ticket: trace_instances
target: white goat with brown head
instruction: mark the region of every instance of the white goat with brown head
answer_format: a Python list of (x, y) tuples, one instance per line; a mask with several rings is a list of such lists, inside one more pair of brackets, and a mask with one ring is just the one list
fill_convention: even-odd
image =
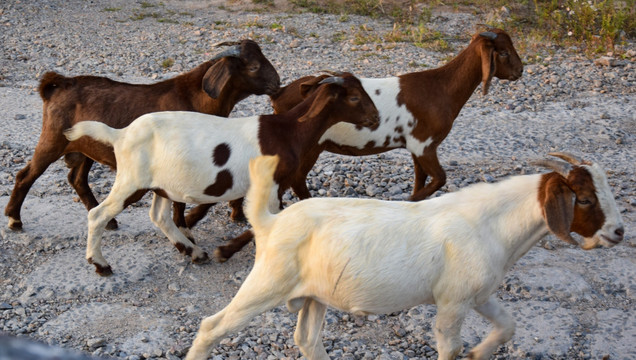
[(472, 308), (494, 324), (494, 329), (484, 340), (470, 351), (469, 358), (486, 359), (514, 334), (514, 321), (492, 295), (511, 266), (542, 238), (551, 232), (564, 241), (578, 245), (569, 232), (583, 235), (582, 248), (611, 247), (623, 240), (623, 223), (604, 172), (599, 165), (580, 160), (569, 154), (553, 153), (570, 163), (546, 159), (542, 164), (556, 171), (550, 173), (518, 176), (493, 184), (482, 183), (433, 199), (416, 202), (394, 202), (371, 199), (317, 198), (299, 201), (276, 215), (268, 211), (267, 203), (275, 194), (272, 177), (278, 161), (276, 157), (260, 157), (250, 164), (251, 187), (247, 195), (246, 214), (255, 231), (256, 257), (253, 269), (229, 305), (217, 314), (204, 319), (186, 360), (205, 360), (211, 347), (228, 334), (247, 325), (254, 316), (285, 303), (290, 311), (300, 311), (294, 339), (307, 359), (329, 359), (319, 337), (327, 306), (356, 314), (390, 313), (425, 303), (437, 304), (435, 330), (439, 359), (455, 359), (461, 350), (460, 329), (465, 316)]

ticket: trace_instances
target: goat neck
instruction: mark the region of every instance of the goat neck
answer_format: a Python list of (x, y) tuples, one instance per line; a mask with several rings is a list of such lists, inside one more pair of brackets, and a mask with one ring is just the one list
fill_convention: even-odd
[[(406, 74), (400, 76), (400, 84), (402, 89), (412, 89), (412, 91), (402, 91), (398, 100), (403, 103), (413, 112), (412, 106), (418, 106), (422, 99), (433, 99), (444, 102), (443, 106), (450, 115), (445, 117), (452, 122), (457, 116), (464, 105), (472, 95), (481, 82), (482, 78), (481, 57), (479, 45), (482, 41), (478, 40), (473, 42), (450, 62), (439, 68)], [(408, 100), (407, 96), (416, 97)], [(438, 86), (429, 86), (436, 83)]]
[[(302, 122), (298, 121), (301, 117), (308, 113), (315, 99), (316, 99), (320, 91), (316, 91), (286, 113), (274, 115), (263, 115), (259, 118), (261, 122), (265, 122), (269, 125), (259, 127), (259, 139), (261, 148), (264, 154), (272, 154), (291, 153), (288, 151), (279, 151), (280, 144), (285, 144), (294, 148), (296, 156), (301, 156), (308, 150), (317, 145), (319, 139), (326, 130), (332, 125), (325, 120), (324, 115)], [(327, 110), (321, 113), (326, 114)]]

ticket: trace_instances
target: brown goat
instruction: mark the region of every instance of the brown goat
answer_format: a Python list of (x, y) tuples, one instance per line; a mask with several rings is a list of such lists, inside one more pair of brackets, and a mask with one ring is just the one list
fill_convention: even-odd
[[(228, 49), (218, 54), (212, 59), (181, 75), (158, 83), (147, 85), (131, 84), (114, 81), (104, 77), (88, 76), (66, 77), (53, 72), (46, 73), (40, 82), (39, 91), (43, 101), (43, 120), (42, 131), (32, 159), (24, 168), (17, 173), (15, 185), (5, 211), (11, 229), (17, 230), (22, 228), (20, 209), (31, 186), (49, 165), (64, 155), (66, 164), (70, 169), (68, 176), (69, 181), (88, 210), (99, 205), (88, 185), (88, 175), (94, 160), (116, 169), (116, 162), (112, 147), (88, 138), (69, 142), (62, 133), (79, 121), (96, 120), (115, 128), (124, 128), (138, 117), (146, 113), (171, 110), (193, 111), (227, 117), (236, 103), (252, 94), (276, 94), (280, 85), (280, 79), (273, 65), (266, 59), (257, 43), (250, 40), (243, 40), (237, 43), (224, 43), (219, 45), (233, 45)], [(184, 204), (175, 205), (175, 222), (181, 227), (185, 226), (183, 215)], [(112, 229), (118, 226), (113, 218), (107, 228)]]
[[(411, 152), (414, 162), (415, 184), (411, 200), (418, 201), (426, 198), (442, 187), (446, 181), (446, 175), (438, 160), (437, 148), (449, 133), (457, 115), (481, 82), (483, 95), (487, 94), (492, 77), (516, 81), (522, 75), (523, 65), (508, 34), (501, 29), (489, 29), (488, 31), (474, 34), (468, 47), (447, 64), (439, 68), (406, 74), (395, 77), (380, 79), (361, 78), (362, 85), (377, 106), (382, 123), (375, 129), (362, 128), (340, 123), (329, 129), (322, 137), (319, 145), (303, 157), (301, 167), (292, 180), (292, 188), (300, 199), (310, 198), (310, 194), (306, 184), (306, 177), (323, 150), (338, 154), (359, 156), (375, 154), (398, 148), (406, 148)], [(306, 94), (299, 91), (302, 83), (305, 91), (310, 84), (316, 84), (327, 75), (303, 77), (289, 84), (271, 98), (275, 113), (284, 112), (291, 106), (301, 101)], [(215, 256), (222, 261), (226, 260), (253, 238), (252, 231), (247, 231), (218, 249)], [(193, 213), (188, 215), (186, 222), (191, 227), (206, 214)], [(425, 184), (430, 175), (431, 181)]]

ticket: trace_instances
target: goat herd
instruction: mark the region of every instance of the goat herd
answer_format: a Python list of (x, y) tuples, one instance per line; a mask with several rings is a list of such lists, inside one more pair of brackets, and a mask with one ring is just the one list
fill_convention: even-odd
[[(38, 88), (44, 103), (42, 132), (31, 161), (16, 175), (16, 182), (5, 211), (11, 229), (21, 229), (20, 209), (31, 186), (50, 164), (63, 156), (70, 170), (67, 178), (89, 211), (86, 259), (105, 277), (113, 271), (101, 252), (102, 231), (118, 227), (114, 217), (149, 191), (154, 192), (149, 216), (177, 249), (195, 262), (209, 262), (209, 254), (195, 244), (190, 230), (216, 201), (230, 201), (234, 220), (247, 219), (253, 228), (214, 251), (217, 261), (225, 261), (253, 238), (256, 246), (254, 267), (229, 305), (217, 314), (204, 319), (186, 359), (206, 359), (213, 346), (229, 333), (245, 327), (254, 316), (283, 304), (299, 315), (294, 340), (308, 359), (329, 359), (319, 337), (327, 306), (357, 314), (390, 313), (425, 303), (437, 304), (435, 331), (439, 359), (454, 359), (461, 351), (460, 329), (465, 316), (472, 308), (495, 325), (489, 335), (469, 353), (468, 358), (485, 359), (514, 334), (514, 321), (493, 295), (507, 270), (547, 233), (585, 249), (614, 246), (623, 239), (624, 227), (603, 168), (569, 153), (550, 153), (561, 160), (546, 159), (536, 163), (553, 172), (512, 177), (497, 183), (475, 185), (433, 199), (423, 200), (445, 185), (446, 177), (437, 157), (437, 148), (448, 134), (457, 115), (481, 82), (483, 94), (487, 94), (492, 77), (514, 81), (522, 76), (523, 66), (507, 32), (495, 28), (474, 35), (468, 47), (443, 67), (381, 79), (360, 78), (345, 72), (303, 77), (282, 88), (277, 72), (253, 40), (219, 44), (228, 48), (187, 73), (152, 85), (134, 85), (94, 76), (67, 77), (51, 72), (44, 75)], [(411, 202), (345, 198), (321, 198), (299, 201), (281, 211), (281, 197), (290, 186), (301, 200), (311, 197), (304, 180), (323, 150), (346, 155), (370, 155), (398, 148), (408, 148), (414, 161), (415, 182)], [(88, 175), (94, 160), (118, 170), (109, 196), (99, 205), (88, 185)], [(226, 119), (236, 104), (250, 95), (270, 95), (275, 114)], [(185, 203), (198, 204), (185, 215)], [(571, 236), (572, 231), (584, 237), (580, 243)], [(243, 197), (248, 198), (243, 214)]]

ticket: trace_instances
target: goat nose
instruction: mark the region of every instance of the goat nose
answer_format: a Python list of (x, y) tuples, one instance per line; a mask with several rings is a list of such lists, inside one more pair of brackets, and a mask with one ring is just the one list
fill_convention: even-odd
[(617, 235), (622, 241), (622, 239), (624, 235), (624, 229), (622, 226), (618, 228), (615, 231), (615, 235)]

